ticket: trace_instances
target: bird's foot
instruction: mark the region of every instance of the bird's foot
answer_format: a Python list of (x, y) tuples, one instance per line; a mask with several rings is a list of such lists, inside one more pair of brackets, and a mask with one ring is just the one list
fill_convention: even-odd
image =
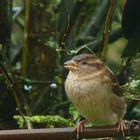
[(83, 120), (79, 122), (76, 128), (76, 134), (78, 140), (80, 136), (80, 133), (83, 133), (84, 126), (87, 121), (85, 120)]
[(120, 120), (118, 124), (118, 126), (117, 130), (119, 134), (121, 131), (122, 136), (125, 137), (125, 133), (124, 133), (126, 129), (126, 128), (125, 124), (123, 120)]

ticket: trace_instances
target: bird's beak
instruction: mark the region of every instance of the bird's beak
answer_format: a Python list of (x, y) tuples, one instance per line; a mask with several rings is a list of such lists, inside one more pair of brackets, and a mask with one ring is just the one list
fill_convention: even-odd
[(77, 63), (73, 60), (70, 60), (64, 63), (64, 68), (71, 70), (76, 70), (78, 67)]

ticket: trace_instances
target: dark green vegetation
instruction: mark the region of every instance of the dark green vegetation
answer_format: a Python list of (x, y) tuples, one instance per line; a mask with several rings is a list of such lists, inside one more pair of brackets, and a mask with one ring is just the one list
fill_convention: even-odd
[[(111, 12), (114, 15), (107, 15), (109, 10), (110, 0), (69, 0), (20, 0), (1, 0), (0, 7), (0, 129), (9, 129), (21, 127), (24, 128), (56, 127), (67, 126), (73, 126), (79, 116), (67, 99), (64, 89), (64, 81), (67, 73), (63, 68), (63, 64), (70, 56), (83, 52), (94, 52), (98, 57), (102, 57), (105, 61), (115, 73), (121, 85), (125, 85), (127, 91), (125, 94), (126, 100), (128, 104), (128, 111), (125, 118), (129, 120), (134, 119), (139, 119), (140, 115), (139, 95), (140, 91), (140, 74), (139, 67), (140, 65), (139, 44), (140, 37), (136, 36), (138, 43), (131, 45), (134, 43), (129, 44), (127, 49), (124, 49), (127, 42), (123, 35), (121, 28), (121, 25), (123, 10), (125, 4), (124, 0), (116, 1), (112, 7)], [(136, 10), (132, 13), (133, 19), (128, 19), (132, 17), (127, 12), (131, 13), (134, 9), (128, 6), (125, 10), (125, 13), (123, 19), (123, 28), (124, 34), (130, 42), (136, 37), (134, 33), (139, 34), (139, 27), (135, 25), (139, 25), (139, 18), (135, 18), (140, 12)], [(132, 29), (131, 25), (133, 25), (137, 28)], [(134, 23), (129, 25), (129, 20)], [(138, 0), (133, 0), (135, 4)], [(19, 127), (17, 124), (16, 120), (18, 120)], [(107, 23), (107, 17), (109, 18)], [(47, 115), (46, 117), (41, 115)], [(129, 30), (131, 28), (133, 31)]]

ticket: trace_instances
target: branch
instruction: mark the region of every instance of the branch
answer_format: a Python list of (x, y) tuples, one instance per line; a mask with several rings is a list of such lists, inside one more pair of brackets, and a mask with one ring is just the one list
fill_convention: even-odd
[(85, 37), (90, 35), (95, 36), (96, 36), (96, 35), (100, 29), (102, 24), (104, 23), (102, 22), (106, 19), (105, 18), (107, 11), (109, 3), (109, 0), (106, 0), (102, 1), (100, 6), (97, 10), (97, 12), (95, 16), (94, 15), (91, 21), (87, 27), (85, 31), (84, 33), (83, 31), (82, 37)]
[(25, 8), (26, 6), (25, 10), (26, 8), (25, 13), (25, 17), (24, 32), (24, 44), (22, 52), (23, 52), (22, 55), (22, 70), (21, 68), (22, 73), (22, 77), (26, 78), (27, 76), (27, 72), (26, 74), (27, 71), (27, 66), (28, 68), (27, 63), (29, 60), (29, 45), (28, 40), (29, 36), (28, 29), (29, 31), (28, 27), (29, 29), (28, 25), (29, 27), (29, 21), (30, 9), (31, 5), (30, 7), (31, 1), (30, 0), (26, 0), (25, 3)]
[[(76, 133), (75, 128), (50, 128), (46, 129), (35, 129), (27, 130), (29, 129), (15, 130), (1, 130), (0, 133), (0, 139), (3, 140), (22, 140), (35, 140), (33, 139), (40, 140), (44, 139), (59, 140), (66, 140), (74, 138), (76, 138)], [(117, 128), (103, 129), (97, 129), (89, 128), (85, 128), (82, 134), (80, 134), (80, 138), (98, 138), (113, 137), (120, 136), (117, 131)], [(140, 136), (140, 128), (135, 128), (131, 129), (126, 129), (125, 134), (125, 136)]]
[(60, 10), (59, 14), (58, 23), (57, 27), (58, 25), (59, 37), (59, 41), (63, 48), (66, 49), (67, 44), (68, 46), (67, 40), (71, 32), (74, 27), (73, 26), (75, 25), (77, 18), (78, 17), (80, 12), (83, 7), (84, 5), (85, 7), (85, 1), (81, 1), (77, 0), (79, 1), (72, 0), (66, 3), (64, 0), (62, 1), (61, 1), (60, 5), (60, 9), (58, 10)]
[(41, 105), (45, 103), (42, 102), (45, 97), (46, 93), (49, 93), (47, 92), (51, 89), (50, 88), (48, 85), (44, 90), (45, 91), (41, 91), (44, 92), (42, 94), (38, 99), (35, 105), (33, 106), (32, 111), (34, 113), (35, 113), (39, 110), (40, 110)]
[(41, 80), (43, 81), (39, 80), (31, 80), (27, 78), (20, 77), (16, 75), (15, 74), (16, 79), (23, 83), (27, 83), (32, 85), (33, 84), (51, 84), (53, 82), (51, 81), (45, 81)]
[[(97, 51), (101, 49), (103, 42), (103, 38), (102, 35), (99, 39), (95, 40), (81, 46), (77, 49), (77, 53), (78, 52), (86, 48), (89, 48), (94, 51), (96, 50)], [(109, 43), (111, 43), (117, 40), (123, 36), (122, 34), (122, 30), (123, 29), (119, 28), (117, 29), (116, 29), (110, 32), (109, 39)]]
[(115, 3), (116, 1), (115, 0), (111, 0), (110, 3), (108, 11), (106, 18), (104, 27), (103, 40), (103, 49), (101, 53), (101, 58), (104, 62), (106, 58), (106, 54), (108, 49), (109, 39), (109, 35), (111, 23), (114, 9), (115, 7)]
[(9, 88), (14, 99), (17, 107), (17, 110), (21, 113), (19, 114), (23, 114), (22, 111), (22, 106), (21, 106), (22, 104), (21, 97), (23, 97), (23, 95), (21, 91), (19, 86), (15, 77), (15, 74), (12, 68), (12, 66), (4, 52), (2, 50), (2, 46), (0, 46), (1, 47), (0, 50), (0, 71), (7, 82), (8, 87), (7, 85), (8, 89)]

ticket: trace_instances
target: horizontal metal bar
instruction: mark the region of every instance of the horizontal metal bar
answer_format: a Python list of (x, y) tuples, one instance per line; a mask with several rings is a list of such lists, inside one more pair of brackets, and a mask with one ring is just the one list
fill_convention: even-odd
[[(76, 138), (76, 133), (75, 128), (46, 128), (44, 129), (32, 129), (30, 130), (26, 129), (8, 130), (1, 130), (0, 133), (0, 140), (68, 140), (74, 138)], [(80, 134), (80, 138), (96, 138), (103, 137), (101, 138), (108, 137), (114, 137), (122, 135), (118, 133), (117, 128), (102, 129), (98, 128), (84, 128), (84, 129), (83, 133)], [(124, 133), (125, 133), (125, 136), (140, 136), (140, 128), (134, 128), (132, 129), (126, 129)]]

